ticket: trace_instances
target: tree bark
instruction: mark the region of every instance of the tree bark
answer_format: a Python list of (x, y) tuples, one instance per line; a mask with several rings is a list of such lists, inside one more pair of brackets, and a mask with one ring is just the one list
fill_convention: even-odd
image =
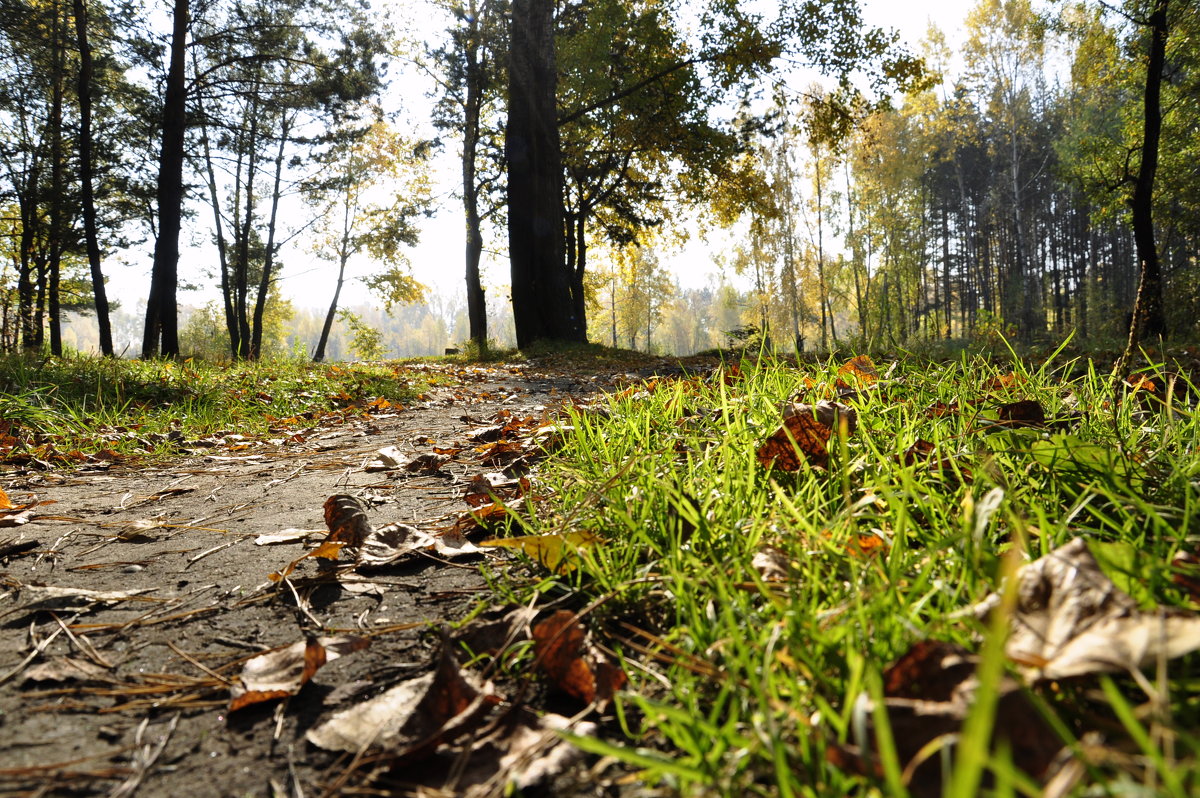
[(155, 250), (142, 353), (144, 358), (156, 356), (175, 357), (179, 355), (177, 302), (179, 240), (182, 222), (184, 145), (186, 126), (186, 91), (185, 58), (187, 32), (189, 23), (189, 0), (174, 0), (170, 62), (164, 99), (162, 134), (157, 193), (159, 224)]
[(80, 61), (77, 89), (80, 116), (78, 149), (82, 216), (86, 248), (91, 277), (101, 353), (105, 356), (115, 356), (98, 233), (93, 180), (92, 99), (94, 66), (88, 34), (88, 21), (85, 0), (74, 0), (73, 10)]
[(562, 172), (562, 157), (556, 117), (556, 64), (553, 33), (553, 2), (549, 0), (514, 0), (511, 16), (510, 89), (506, 144), (508, 171), (509, 242), (513, 308), (518, 346), (525, 347), (537, 340), (585, 341), (584, 327), (575, 312), (568, 275), (564, 266)]
[(1155, 0), (1147, 21), (1150, 32), (1150, 40), (1144, 97), (1143, 136), (1140, 164), (1130, 202), (1136, 254), (1139, 265), (1139, 283), (1126, 355), (1131, 356), (1141, 336), (1158, 337), (1166, 334), (1161, 272), (1153, 221), (1153, 194), (1162, 124), (1161, 91), (1168, 27), (1168, 0)]
[[(480, 121), (484, 90), (482, 70), (479, 54), (479, 37), (473, 35), (465, 53), (467, 63), (465, 72), (466, 90), (464, 106), (464, 137), (462, 159), (463, 198), (466, 228), (465, 257), (465, 275), (470, 339), (474, 341), (480, 353), (486, 352), (488, 338), (486, 304), (486, 297), (480, 277), (480, 262), (483, 245), (479, 207), (479, 188), (477, 182), (477, 154), (480, 130)], [(479, 27), (479, 11), (473, 9), (473, 25)]]

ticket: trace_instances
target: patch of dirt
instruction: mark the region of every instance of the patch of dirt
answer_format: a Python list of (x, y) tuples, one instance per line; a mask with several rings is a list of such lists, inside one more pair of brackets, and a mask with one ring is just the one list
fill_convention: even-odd
[[(437, 641), (430, 629), (462, 618), (487, 592), (479, 555), (452, 561), (424, 551), (370, 571), (353, 592), (337, 580), (321, 580), (318, 560), (304, 559), (284, 583), (268, 579), (326, 537), (323, 504), (331, 494), (350, 494), (364, 501), (372, 526), (398, 522), (426, 529), (448, 526), (468, 508), (462, 498), (464, 484), (480, 472), (497, 470), (457, 456), (433, 473), (368, 468), (378, 450), (393, 446), (409, 457), (454, 444), (504, 411), (540, 416), (565, 399), (597, 388), (597, 381), (501, 367), (473, 370), (463, 385), (435, 390), (419, 406), (375, 412), (270, 444), (223, 446), (141, 468), (120, 464), (69, 473), (35, 472), (14, 475), (3, 484), (15, 503), (38, 501), (31, 524), (0, 530), (0, 748), (0, 794), (201, 796), (320, 795), (348, 760), (307, 744), (304, 734), (320, 720), (360, 697), (432, 667)], [(317, 634), (369, 637), (369, 647), (327, 662), (295, 696), (228, 712), (229, 692), (246, 659)], [(314, 530), (308, 538), (262, 546), (259, 537), (287, 529)]]

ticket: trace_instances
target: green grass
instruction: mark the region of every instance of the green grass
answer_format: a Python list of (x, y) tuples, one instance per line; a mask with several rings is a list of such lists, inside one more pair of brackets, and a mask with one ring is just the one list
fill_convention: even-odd
[[(581, 741), (589, 750), (622, 758), (648, 781), (690, 793), (834, 796), (901, 794), (903, 767), (884, 740), (881, 779), (848, 772), (826, 761), (827, 745), (854, 742), (855, 700), (864, 692), (878, 696), (881, 672), (918, 639), (958, 642), (981, 655), (980, 688), (945, 780), (947, 795), (1008, 794), (1026, 794), (1036, 788), (1003, 751), (989, 747), (996, 687), (1006, 668), (1000, 629), (988, 629), (962, 611), (997, 588), (1006, 561), (1039, 556), (1077, 536), (1089, 537), (1116, 582), (1147, 602), (1193, 609), (1194, 599), (1173, 583), (1172, 556), (1195, 547), (1200, 428), (1190, 412), (1166, 412), (1139, 394), (1114, 404), (1109, 378), (1084, 360), (1057, 360), (1050, 354), (1039, 363), (990, 361), (965, 355), (944, 363), (911, 357), (876, 364), (889, 378), (857, 394), (858, 432), (830, 441), (830, 468), (770, 473), (757, 462), (754, 451), (781, 424), (780, 404), (795, 395), (813, 403), (828, 393), (842, 362), (806, 364), (742, 361), (740, 378), (702, 377), (660, 381), (607, 398), (602, 412), (576, 412), (571, 437), (539, 475), (547, 496), (527, 523), (546, 534), (586, 528), (606, 541), (584, 552), (579, 570), (543, 578), (535, 589), (576, 593), (576, 607), (594, 606), (588, 620), (625, 657), (630, 686), (615, 703), (624, 740)], [(1039, 690), (1035, 698), (1069, 742), (1098, 716), (1111, 718), (1104, 744), (1111, 755), (1091, 768), (1074, 794), (1150, 794), (1200, 790), (1200, 746), (1191, 733), (1200, 723), (1194, 671), (1200, 659), (1195, 654), (1168, 664), (1169, 724), (1156, 738), (1145, 728), (1147, 696), (1132, 678)], [(1006, 428), (995, 424), (997, 404), (1026, 399), (1040, 401), (1051, 428)], [(785, 551), (790, 564), (787, 580), (768, 584), (750, 563), (766, 545)], [(905, 463), (904, 452), (920, 438), (934, 444), (941, 467)], [(1114, 690), (1127, 702), (1115, 725), (1107, 694)], [(939, 415), (927, 411), (937, 401), (960, 409)]]
[(0, 422), (4, 427), (2, 459), (29, 455), (66, 465), (82, 456), (107, 451), (122, 455), (152, 455), (176, 452), (178, 444), (220, 433), (264, 438), (292, 428), (310, 426), (326, 414), (354, 412), (380, 397), (396, 404), (410, 401), (429, 383), (429, 375), (412, 373), (399, 364), (315, 364), (291, 361), (227, 364), (210, 364), (199, 361), (133, 361), (80, 356), (42, 359), (16, 355), (0, 357)]

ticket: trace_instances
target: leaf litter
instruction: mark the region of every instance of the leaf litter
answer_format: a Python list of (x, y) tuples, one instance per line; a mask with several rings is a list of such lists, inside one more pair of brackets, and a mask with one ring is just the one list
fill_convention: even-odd
[[(198, 784), (214, 785), (220, 793), (252, 792), (270, 782), (314, 789), (371, 774), (317, 768), (317, 761), (286, 763), (259, 743), (241, 743), (213, 760), (196, 727), (218, 722), (214, 743), (241, 728), (272, 743), (296, 732), (298, 714), (321, 713), (326, 720), (346, 710), (352, 692), (327, 690), (352, 673), (386, 686), (390, 668), (419, 669), (428, 661), (417, 633), (436, 618), (453, 619), (484, 588), (473, 567), (445, 567), (454, 559), (495, 557), (502, 549), (477, 547), (478, 537), (501, 533), (514, 523), (505, 503), (526, 498), (535, 484), (530, 471), (565, 431), (545, 410), (493, 412), (496, 441), (468, 442), (469, 427), (445, 429), (445, 407), (518, 400), (543, 388), (529, 369), (504, 380), (535, 380), (531, 387), (459, 388), (449, 400), (434, 397), (405, 411), (374, 405), (316, 421), (310, 429), (273, 444), (215, 436), (198, 460), (161, 470), (169, 479), (191, 484), (156, 491), (146, 485), (159, 471), (116, 458), (104, 475), (59, 480), (51, 473), (30, 478), (63, 500), (65, 533), (40, 542), (39, 576), (64, 565), (77, 582), (50, 588), (14, 571), (3, 574), (0, 612), (18, 610), (30, 624), (30, 650), (19, 662), (0, 660), (0, 671), (21, 677), (22, 689), (3, 699), (7, 729), (41, 747), (36, 761), (19, 750), (1, 756), (0, 789), (35, 789), (49, 778), (78, 789), (115, 788), (182, 795)], [(472, 712), (440, 714), (458, 708), (445, 676), (417, 701), (428, 720), (404, 727), (426, 745), (430, 784), (461, 784), (465, 794), (490, 795), (514, 785), (525, 788), (571, 768), (583, 755), (558, 732), (591, 733), (593, 725), (531, 708), (521, 683), (479, 693), (480, 726)], [(408, 427), (393, 440), (413, 440), (413, 414), (431, 417), (426, 453), (396, 449), (381, 471), (370, 467), (372, 458), (348, 451), (358, 428), (378, 437), (397, 423)], [(54, 718), (100, 730), (81, 737), (86, 755), (127, 764), (105, 770), (52, 743)], [(91, 563), (77, 544), (96, 527), (140, 531), (109, 538), (107, 546), (137, 546), (140, 552)], [(283, 568), (276, 584), (260, 582), (279, 546), (308, 545), (317, 537), (317, 546)], [(66, 627), (44, 626), (57, 613), (86, 613), (65, 619), (76, 645), (91, 646), (112, 668), (62, 649)], [(155, 496), (156, 515), (149, 524), (131, 514), (141, 502), (122, 502), (121, 496)], [(178, 709), (178, 726), (137, 724), (140, 719)], [(344, 490), (313, 491), (332, 472), (349, 474)], [(528, 633), (505, 648), (504, 658), (530, 657)], [(438, 482), (444, 489), (411, 494), (404, 480)], [(312, 530), (314, 495), (327, 497), (315, 510), (325, 516), (326, 530)], [(114, 648), (156, 633), (164, 632), (116, 657)], [(409, 507), (402, 523), (385, 518), (392, 505)], [(330, 604), (321, 585), (345, 585)], [(301, 578), (298, 568), (318, 565), (315, 578)], [(139, 752), (132, 758), (120, 753), (122, 739)], [(495, 369), (473, 375), (479, 383), (495, 378)], [(258, 448), (252, 456), (239, 453), (248, 444)], [(453, 765), (470, 753), (468, 769)], [(446, 512), (455, 501), (468, 512)], [(226, 759), (254, 766), (229, 768)], [(455, 723), (472, 735), (460, 739)], [(464, 681), (477, 678), (460, 666)], [(357, 623), (362, 634), (343, 633)], [(176, 560), (189, 570), (170, 571)], [(145, 534), (171, 528), (172, 535)]]

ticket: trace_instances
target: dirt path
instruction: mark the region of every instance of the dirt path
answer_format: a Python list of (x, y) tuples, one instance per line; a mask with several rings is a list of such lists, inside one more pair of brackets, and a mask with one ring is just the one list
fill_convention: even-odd
[[(596, 382), (498, 367), (470, 372), (463, 386), (435, 389), (419, 407), (385, 408), (269, 443), (239, 443), (235, 438), (177, 460), (140, 468), (118, 464), (63, 474), (36, 472), (14, 475), (2, 483), (14, 502), (54, 502), (34, 508), (32, 522), (0, 533), (0, 793), (170, 796), (319, 795), (336, 758), (305, 743), (305, 730), (364, 691), (429, 668), (435, 643), (429, 625), (460, 618), (486, 591), (478, 557), (449, 561), (431, 553), (414, 554), (363, 576), (358, 582), (274, 583), (267, 578), (301, 556), (326, 534), (322, 505), (334, 493), (363, 499), (372, 525), (400, 522), (431, 530), (468, 509), (462, 498), (464, 482), (487, 468), (462, 455), (431, 472), (368, 468), (378, 450), (392, 445), (410, 457), (451, 445), (504, 412), (540, 416), (568, 396), (595, 388)], [(229, 688), (247, 658), (318, 634), (370, 637), (370, 648), (329, 661), (295, 697), (228, 712)], [(261, 537), (290, 529), (315, 531), (307, 538), (263, 546)], [(316, 573), (312, 558), (298, 564), (296, 575)]]

